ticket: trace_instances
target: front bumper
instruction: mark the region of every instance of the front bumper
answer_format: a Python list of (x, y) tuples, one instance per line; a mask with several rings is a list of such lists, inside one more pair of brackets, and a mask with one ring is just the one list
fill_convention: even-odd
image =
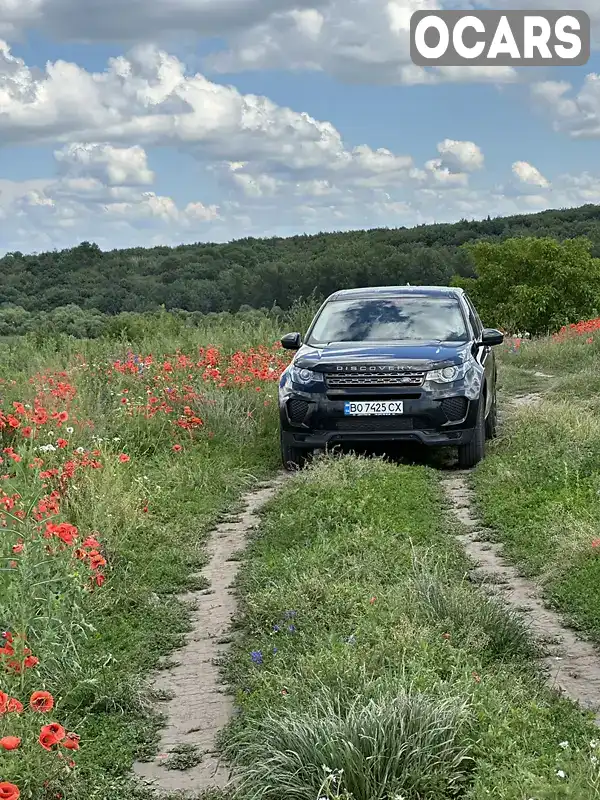
[[(318, 449), (343, 443), (411, 442), (431, 446), (456, 446), (466, 444), (471, 441), (476, 423), (479, 399), (471, 400), (459, 392), (451, 397), (436, 398), (423, 391), (405, 391), (396, 388), (393, 393), (389, 391), (361, 396), (354, 393), (321, 394), (289, 390), (280, 401), (280, 418), (282, 431), (285, 438), (294, 447)], [(344, 411), (344, 402), (361, 399), (400, 400), (404, 401), (404, 414), (395, 416), (345, 416)]]

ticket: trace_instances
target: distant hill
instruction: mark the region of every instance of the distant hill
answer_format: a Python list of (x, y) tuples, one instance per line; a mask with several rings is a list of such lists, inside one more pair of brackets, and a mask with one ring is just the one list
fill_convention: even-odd
[(468, 255), (459, 247), (466, 242), (482, 238), (491, 240), (519, 236), (551, 236), (559, 240), (586, 235), (593, 243), (595, 256), (600, 256), (600, 206), (588, 205), (574, 209), (545, 211), (541, 213), (450, 224), (423, 225), (414, 228), (380, 229), (265, 239), (244, 239), (225, 244), (200, 244), (171, 247), (140, 248), (102, 252), (98, 246), (86, 242), (72, 249), (29, 255), (13, 252), (1, 258), (0, 307), (19, 306), (32, 313), (73, 305), (107, 314), (150, 311), (161, 306), (201, 312), (237, 311), (241, 306), (289, 308), (296, 298), (326, 295), (342, 287), (404, 283), (447, 284), (455, 274), (467, 277), (473, 274)]

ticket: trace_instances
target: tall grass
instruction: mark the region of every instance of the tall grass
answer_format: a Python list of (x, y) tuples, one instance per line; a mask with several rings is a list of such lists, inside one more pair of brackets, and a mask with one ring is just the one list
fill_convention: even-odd
[(292, 478), (269, 507), (244, 561), (239, 584), (240, 603), (239, 638), (226, 672), (236, 691), (240, 711), (225, 735), (224, 749), (238, 767), (238, 798), (398, 798), (435, 800), (497, 798), (563, 797), (557, 772), (568, 760), (558, 743), (569, 740), (569, 786), (595, 797), (596, 769), (588, 756), (594, 729), (575, 708), (544, 690), (532, 663), (533, 648), (521, 621), (464, 579), (470, 567), (445, 518), (437, 473), (421, 467), (398, 467), (378, 460), (349, 457), (319, 460), (306, 471)]
[(474, 486), (479, 507), (485, 522), (494, 529), (509, 556), (527, 573), (540, 581), (550, 602), (596, 639), (600, 639), (600, 566), (598, 546), (600, 542), (600, 480), (598, 468), (600, 461), (600, 342), (597, 337), (577, 336), (562, 341), (546, 339), (524, 344), (518, 353), (504, 353), (500, 367), (501, 373), (507, 362), (513, 375), (522, 375), (526, 381), (532, 369), (553, 377), (539, 379), (537, 389), (542, 398), (533, 405), (509, 407), (510, 387), (505, 403), (505, 423), (502, 435), (474, 476)]
[[(14, 402), (21, 403), (29, 414), (40, 386), (31, 377), (43, 372), (43, 404), (62, 404), (50, 393), (57, 380), (76, 389), (65, 423), (54, 419), (36, 427), (34, 439), (3, 430), (4, 444), (11, 444), (22, 461), (14, 463), (4, 454), (2, 490), (9, 496), (16, 491), (28, 509), (53, 487), (52, 478), (43, 478), (41, 470), (62, 470), (68, 461), (90, 460), (101, 466), (76, 469), (54, 520), (76, 527), (75, 546), (51, 545), (34, 523), (6, 517), (0, 548), (3, 566), (14, 560), (18, 567), (0, 571), (0, 621), (4, 631), (27, 632), (27, 645), (39, 662), (16, 676), (0, 661), (0, 689), (24, 704), (35, 690), (49, 691), (55, 703), (47, 717), (33, 712), (0, 714), (0, 735), (21, 737), (19, 749), (2, 754), (0, 779), (20, 787), (22, 797), (49, 800), (59, 794), (74, 800), (123, 800), (141, 794), (130, 775), (132, 760), (153, 754), (159, 721), (154, 700), (147, 690), (147, 675), (181, 640), (189, 625), (189, 611), (175, 596), (199, 585), (195, 575), (205, 563), (204, 541), (208, 529), (222, 512), (235, 504), (242, 490), (275, 471), (278, 465), (276, 430), (276, 382), (236, 389), (220, 389), (203, 380), (201, 370), (175, 372), (168, 382), (158, 367), (146, 373), (122, 375), (110, 367), (114, 360), (127, 360), (128, 351), (152, 356), (159, 362), (179, 349), (194, 356), (200, 347), (219, 346), (225, 354), (276, 340), (274, 324), (265, 319), (261, 324), (238, 328), (235, 322), (190, 331), (180, 340), (166, 323), (136, 339), (80, 341), (66, 337), (28, 338), (2, 347), (0, 409), (15, 414)], [(73, 770), (56, 756), (65, 745), (57, 742), (46, 752), (37, 741), (41, 724), (55, 721), (82, 737)], [(75, 556), (75, 547), (91, 534), (98, 540), (105, 581), (89, 592), (87, 563)], [(143, 408), (166, 387), (178, 390), (170, 401), (173, 411), (149, 417), (128, 410), (133, 404)], [(174, 424), (188, 403), (205, 424), (196, 430), (181, 429)], [(20, 538), (25, 542), (23, 552), (12, 553)]]

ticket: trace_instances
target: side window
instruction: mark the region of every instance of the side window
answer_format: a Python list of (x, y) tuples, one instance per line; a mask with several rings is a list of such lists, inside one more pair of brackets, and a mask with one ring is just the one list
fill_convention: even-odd
[(482, 333), (483, 327), (478, 315), (472, 303), (469, 298), (465, 295), (469, 316), (470, 323), (476, 336), (478, 336)]

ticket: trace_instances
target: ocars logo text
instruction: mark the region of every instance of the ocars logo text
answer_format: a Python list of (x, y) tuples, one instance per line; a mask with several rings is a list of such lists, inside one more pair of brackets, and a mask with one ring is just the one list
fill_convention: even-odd
[(433, 12), (419, 11), (412, 14), (410, 29), (410, 50), (412, 62), (419, 66), (539, 66), (566, 65), (579, 66), (588, 62), (590, 55), (591, 26), (588, 14), (582, 11), (549, 11), (533, 13), (525, 11), (461, 11), (447, 10)]

